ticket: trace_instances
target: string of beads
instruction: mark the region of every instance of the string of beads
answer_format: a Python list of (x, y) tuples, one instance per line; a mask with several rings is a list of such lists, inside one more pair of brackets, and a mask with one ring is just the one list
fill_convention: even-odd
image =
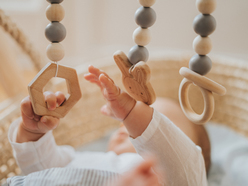
[(139, 2), (142, 6), (136, 10), (135, 15), (135, 20), (137, 24), (139, 26), (133, 33), (133, 38), (134, 42), (138, 45), (133, 46), (130, 50), (128, 54), (128, 58), (131, 63), (134, 64), (138, 63), (140, 61), (146, 62), (147, 61), (149, 57), (149, 53), (146, 47), (144, 46), (146, 45), (150, 42), (151, 38), (151, 33), (149, 29), (148, 28), (152, 26), (155, 23), (156, 19), (156, 14), (154, 10), (150, 7), (157, 1), (155, 0), (139, 0)]
[[(182, 110), (189, 120), (197, 124), (203, 124), (209, 121), (213, 115), (214, 111), (214, 100), (213, 93), (221, 95), (225, 95), (226, 91), (225, 87), (219, 84), (204, 76), (206, 74), (211, 70), (212, 64), (212, 60), (206, 55), (212, 50), (212, 44), (210, 39), (208, 36), (213, 33), (216, 27), (216, 22), (213, 16), (209, 15), (214, 11), (216, 7), (216, 0), (196, 0), (196, 5), (201, 14), (196, 16), (193, 22), (193, 27), (195, 32), (200, 35), (196, 37), (193, 42), (193, 48), (197, 54), (192, 57), (189, 62), (189, 69), (185, 67), (182, 67), (179, 72), (184, 78), (181, 83), (179, 89), (179, 100)], [(189, 97), (189, 86), (193, 83), (199, 87), (203, 96), (204, 102), (204, 108), (202, 114), (197, 114), (192, 108), (190, 104)]]
[(197, 0), (196, 5), (198, 9), (201, 14), (197, 15), (194, 20), (193, 23), (193, 27), (195, 32), (199, 35), (194, 39), (193, 43), (193, 47), (195, 51), (197, 54), (192, 57), (189, 62), (189, 68), (193, 71), (201, 75), (205, 75), (206, 74), (211, 70), (212, 66), (212, 62), (210, 58), (206, 55), (211, 51), (212, 47), (212, 43), (211, 40), (208, 36), (213, 33), (216, 28), (216, 22), (215, 18), (211, 15), (210, 14), (215, 10), (216, 6), (216, 0)]
[(48, 45), (48, 46), (46, 50), (47, 56), (51, 61), (56, 62), (61, 61), (59, 60), (63, 59), (65, 53), (64, 50), (63, 46), (58, 42), (60, 42), (64, 40), (66, 36), (66, 30), (63, 24), (59, 23), (64, 19), (65, 13), (64, 8), (59, 4), (64, 0), (47, 0), (47, 1), (52, 4), (48, 6), (46, 10), (46, 16), (49, 21), (52, 21), (47, 26), (45, 30), (45, 35), (47, 39), (52, 43)]

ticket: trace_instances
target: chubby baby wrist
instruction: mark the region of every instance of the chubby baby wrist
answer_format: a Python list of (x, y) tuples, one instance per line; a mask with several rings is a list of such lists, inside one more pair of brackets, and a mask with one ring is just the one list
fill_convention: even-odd
[(18, 143), (22, 143), (32, 141), (36, 141), (40, 139), (44, 134), (45, 133), (36, 133), (29, 130), (25, 128), (22, 120), (18, 126), (17, 134), (16, 138), (16, 142)]
[(137, 101), (133, 99), (133, 103), (134, 102), (131, 108), (127, 113), (123, 120), (122, 119), (123, 123), (132, 111), (136, 105), (137, 103)]
[(137, 101), (130, 113), (128, 115), (123, 122), (123, 123), (126, 127), (129, 133), (130, 137), (135, 138), (141, 135), (145, 130), (149, 124), (152, 119), (153, 112), (153, 108), (149, 106), (142, 102), (138, 101)]

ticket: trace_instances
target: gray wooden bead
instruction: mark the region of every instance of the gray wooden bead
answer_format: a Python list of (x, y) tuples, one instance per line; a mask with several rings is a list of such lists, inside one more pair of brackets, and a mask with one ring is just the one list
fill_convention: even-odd
[(48, 40), (52, 42), (59, 42), (63, 41), (66, 36), (66, 30), (63, 24), (62, 24), (58, 22), (50, 22), (52, 23), (48, 24), (45, 30), (45, 35)]
[(53, 4), (54, 3), (58, 4), (64, 1), (62, 0), (47, 0), (48, 2)]
[(189, 64), (189, 68), (193, 71), (201, 75), (205, 75), (206, 74), (211, 70), (212, 66), (212, 62), (210, 58), (208, 56), (204, 55), (199, 55), (197, 54), (195, 55), (190, 59)]
[(135, 13), (135, 20), (138, 25), (143, 28), (147, 28), (152, 26), (155, 23), (156, 19), (156, 14), (154, 10), (152, 8), (148, 7), (140, 7), (140, 9), (139, 7)]
[(196, 33), (204, 37), (208, 36), (209, 35), (214, 32), (214, 31), (216, 28), (216, 21), (214, 17), (208, 14), (200, 14), (196, 16), (193, 22), (193, 27)]
[(148, 50), (145, 47), (136, 45), (134, 46), (130, 49), (130, 50), (128, 54), (128, 58), (131, 63), (134, 64), (135, 64), (141, 61), (146, 62), (148, 60), (149, 54)]

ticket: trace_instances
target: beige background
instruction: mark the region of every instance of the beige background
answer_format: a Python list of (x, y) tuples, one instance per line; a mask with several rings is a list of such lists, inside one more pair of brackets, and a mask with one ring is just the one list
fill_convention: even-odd
[[(66, 16), (62, 23), (66, 26), (67, 32), (66, 38), (62, 43), (66, 51), (66, 56), (61, 63), (73, 66), (93, 59), (112, 55), (115, 51), (120, 49), (127, 53), (130, 48), (134, 45), (132, 38), (132, 33), (137, 26), (134, 20), (134, 14), (136, 10), (140, 6), (137, 0), (65, 0), (62, 4), (66, 11)], [(194, 53), (192, 46), (193, 39), (197, 36), (192, 27), (192, 23), (195, 16), (199, 14), (195, 6), (195, 0), (158, 0), (153, 7), (157, 14), (157, 22), (151, 27), (152, 35), (152, 42), (147, 47), (152, 55), (163, 49), (181, 51), (188, 51)], [(212, 15), (217, 19), (217, 29), (211, 36), (213, 47), (212, 52), (208, 55), (223, 55), (248, 60), (248, 20), (248, 0), (217, 0), (217, 9)], [(45, 55), (45, 48), (49, 43), (44, 35), (44, 29), (49, 22), (46, 18), (45, 14), (45, 10), (48, 4), (47, 0), (0, 0), (0, 5), (18, 24), (35, 44), (41, 52)]]

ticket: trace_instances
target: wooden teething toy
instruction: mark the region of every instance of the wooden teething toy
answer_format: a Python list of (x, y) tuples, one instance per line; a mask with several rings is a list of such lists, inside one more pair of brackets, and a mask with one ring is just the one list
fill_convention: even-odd
[[(60, 22), (64, 17), (64, 10), (60, 3), (64, 0), (46, 0), (52, 4), (48, 6), (46, 10), (46, 16), (52, 23), (48, 24), (45, 30), (45, 34), (48, 40), (52, 42), (47, 48), (47, 57), (53, 62), (46, 65), (35, 77), (28, 86), (30, 96), (34, 112), (38, 115), (47, 115), (56, 117), (61, 118), (65, 116), (68, 112), (76, 103), (81, 97), (81, 92), (77, 75), (76, 70), (72, 68), (60, 65), (59, 66), (57, 62), (61, 60), (64, 56), (64, 51), (63, 46), (59, 43), (65, 38), (66, 34), (66, 30), (64, 26)], [(54, 77), (64, 78), (66, 81), (69, 95), (66, 96), (67, 98), (63, 104), (52, 111), (48, 110), (44, 97), (43, 92), (44, 87), (49, 81), (49, 80)]]
[(114, 59), (117, 65), (122, 73), (122, 78), (123, 84), (127, 92), (135, 99), (143, 102), (149, 105), (155, 101), (156, 97), (155, 93), (150, 83), (150, 70), (149, 66), (145, 63), (148, 59), (149, 55), (148, 50), (144, 46), (150, 42), (151, 38), (151, 34), (148, 28), (152, 26), (155, 22), (156, 18), (156, 14), (154, 10), (150, 7), (154, 4), (156, 0), (138, 0), (142, 6), (135, 12), (135, 20), (139, 27), (134, 31), (133, 36), (134, 42), (138, 45), (133, 46), (130, 50), (127, 57), (123, 51), (117, 51), (114, 55)]
[[(184, 113), (188, 118), (188, 119), (197, 124), (203, 124), (210, 120), (213, 114), (214, 110), (214, 103), (213, 92), (224, 96), (226, 92), (226, 88), (204, 76), (206, 74), (210, 71), (212, 66), (212, 62), (210, 58), (206, 56), (211, 50), (212, 46), (210, 38), (207, 36), (213, 33), (216, 27), (216, 22), (213, 16), (209, 15), (214, 11), (216, 7), (216, 0), (196, 0), (196, 5), (201, 14), (195, 17), (193, 25), (195, 32), (200, 35), (196, 37), (193, 42), (193, 48), (197, 54), (192, 57), (189, 62), (189, 69), (185, 67), (182, 67), (179, 72), (184, 78), (180, 84), (179, 93), (179, 99), (181, 107)], [(202, 114), (198, 114), (194, 112), (191, 106), (188, 97), (189, 86), (193, 83), (199, 87), (202, 93), (204, 100), (204, 109)]]

